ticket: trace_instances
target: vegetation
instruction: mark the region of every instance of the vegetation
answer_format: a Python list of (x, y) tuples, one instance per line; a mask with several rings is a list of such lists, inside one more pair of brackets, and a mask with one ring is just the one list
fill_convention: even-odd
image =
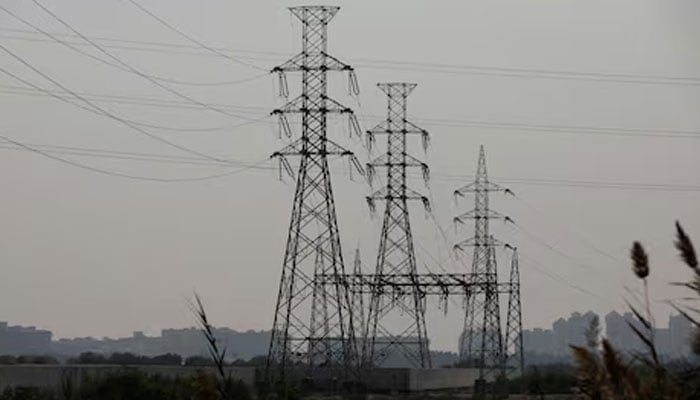
[[(117, 352), (107, 356), (99, 353), (91, 352), (84, 352), (77, 357), (71, 358), (66, 361), (67, 364), (78, 365), (127, 365), (131, 366), (146, 365), (178, 366), (182, 365), (196, 367), (217, 367), (216, 363), (211, 357), (197, 356), (192, 356), (185, 358), (177, 354), (168, 353), (151, 357), (139, 355), (127, 352)], [(5, 356), (0, 356), (0, 364), (58, 364), (59, 362), (53, 358), (42, 356), (31, 357), (25, 356), (21, 357)], [(226, 362), (222, 361), (222, 366), (246, 366), (255, 367), (264, 365), (266, 360), (266, 356), (258, 356), (248, 360), (237, 360), (230, 362)]]
[(55, 358), (50, 356), (40, 355), (24, 355), (16, 356), (8, 355), (0, 356), (0, 365), (11, 365), (32, 364), (36, 365), (59, 364), (59, 361)]
[(47, 389), (32, 387), (21, 387), (9, 388), (0, 393), (0, 400), (222, 400), (226, 399), (247, 400), (252, 398), (246, 386), (241, 381), (233, 381), (229, 389), (230, 397), (222, 397), (219, 391), (216, 377), (198, 370), (194, 375), (186, 378), (178, 378), (150, 375), (136, 369), (125, 369), (120, 371), (112, 372), (102, 375), (89, 377), (84, 381), (74, 387), (66, 383), (59, 389)]
[[(584, 398), (594, 400), (687, 400), (700, 398), (700, 368), (690, 363), (679, 365), (664, 365), (659, 358), (654, 341), (654, 322), (649, 305), (649, 296), (647, 280), (651, 271), (648, 255), (640, 242), (634, 242), (631, 251), (632, 268), (635, 275), (643, 282), (645, 299), (644, 311), (629, 305), (641, 327), (629, 322), (629, 326), (645, 345), (646, 352), (628, 360), (605, 339), (598, 341), (599, 329), (592, 325), (587, 334), (589, 339), (587, 347), (572, 346), (576, 364), (577, 386)], [(700, 300), (700, 269), (696, 252), (691, 240), (679, 223), (676, 223), (676, 234), (675, 247), (679, 252), (681, 260), (693, 271), (694, 277), (690, 282), (679, 284), (683, 289), (691, 292), (695, 301)], [(695, 327), (692, 350), (696, 355), (700, 355), (700, 310), (696, 307), (683, 307), (675, 303), (671, 303), (674, 308), (688, 319)]]
[(553, 365), (533, 366), (528, 368), (523, 375), (508, 381), (508, 387), (509, 393), (515, 393), (526, 394), (534, 396), (543, 396), (547, 394), (563, 394), (572, 393), (572, 389), (576, 386), (576, 376), (573, 366), (566, 364), (551, 364)]
[[(200, 324), (200, 328), (207, 343), (211, 360), (218, 374), (213, 379), (207, 378), (208, 388), (216, 388), (217, 399), (230, 400), (248, 399), (250, 397), (247, 387), (241, 381), (233, 379), (224, 369), (226, 365), (225, 361), (226, 349), (219, 346), (218, 341), (215, 336), (213, 327), (210, 323), (204, 307), (199, 296), (195, 293), (195, 303), (191, 304), (192, 310)], [(206, 393), (213, 395), (214, 391)]]
[(183, 365), (183, 360), (180, 355), (169, 353), (152, 357), (137, 355), (130, 353), (114, 353), (107, 357), (98, 353), (86, 352), (81, 354), (76, 358), (72, 358), (67, 361), (68, 364), (95, 365)]

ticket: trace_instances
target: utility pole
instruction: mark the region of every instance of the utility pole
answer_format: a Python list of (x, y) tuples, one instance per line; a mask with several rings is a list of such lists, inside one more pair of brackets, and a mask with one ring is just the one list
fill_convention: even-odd
[[(418, 285), (417, 266), (408, 208), (408, 200), (420, 200), (427, 209), (429, 205), (428, 198), (407, 187), (407, 172), (409, 168), (418, 168), (422, 170), (424, 178), (428, 179), (428, 166), (407, 153), (407, 136), (413, 134), (421, 135), (424, 145), (427, 146), (428, 133), (407, 120), (407, 97), (417, 85), (410, 83), (381, 83), (377, 85), (388, 97), (387, 118), (367, 133), (371, 145), (377, 135), (387, 135), (387, 152), (367, 165), (370, 182), (376, 168), (386, 168), (386, 186), (366, 198), (372, 211), (377, 200), (385, 201), (385, 207), (374, 281), (368, 312), (368, 337), (365, 342), (364, 359), (371, 366), (379, 366), (390, 357), (398, 355), (404, 357), (417, 368), (430, 368), (431, 364), (425, 318), (425, 296)], [(390, 282), (399, 276), (405, 276), (413, 285), (400, 292), (393, 291)]]
[[(351, 86), (357, 93), (357, 86), (352, 67), (327, 54), (327, 26), (340, 7), (320, 6), (291, 7), (290, 12), (302, 22), (302, 51), (283, 64), (273, 69), (279, 76), (281, 95), (288, 96), (286, 73), (301, 72), (302, 91), (300, 95), (271, 113), (279, 117), (281, 130), (291, 136), (288, 115), (299, 115), (301, 119), (301, 137), (273, 155), (288, 172), (293, 171), (287, 157), (300, 156), (295, 194), (275, 311), (266, 371), (267, 383), (288, 385), (288, 371), (292, 365), (307, 365), (307, 379), (313, 379), (313, 369), (317, 367), (313, 359), (316, 354), (328, 354), (329, 366), (338, 366), (344, 371), (351, 371), (355, 361), (355, 341), (352, 314), (348, 289), (343, 279), (345, 272), (327, 156), (348, 156), (361, 172), (361, 168), (351, 152), (327, 138), (327, 114), (348, 114), (352, 126), (357, 130), (358, 125), (352, 110), (329, 97), (327, 93), (327, 72), (332, 71), (347, 71), (350, 75)], [(325, 299), (326, 313), (314, 305), (314, 300)], [(342, 379), (334, 374), (334, 379)]]
[(465, 325), (460, 343), (460, 358), (462, 362), (479, 368), (479, 385), (482, 389), (489, 380), (499, 379), (504, 376), (505, 370), (499, 301), (499, 289), (496, 258), (496, 248), (504, 245), (492, 236), (489, 229), (489, 222), (494, 219), (511, 220), (489, 208), (489, 192), (511, 192), (507, 189), (488, 180), (485, 152), (481, 145), (475, 181), (455, 191), (455, 196), (463, 196), (468, 193), (474, 193), (475, 208), (455, 218), (455, 223), (463, 223), (467, 220), (474, 220), (474, 236), (455, 245), (455, 249), (462, 250), (466, 247), (473, 247), (472, 269), (469, 281), (472, 288), (466, 299)]

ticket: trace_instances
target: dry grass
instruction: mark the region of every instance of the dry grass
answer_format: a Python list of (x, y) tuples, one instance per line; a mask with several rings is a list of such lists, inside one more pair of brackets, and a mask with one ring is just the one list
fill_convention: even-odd
[[(683, 400), (698, 399), (697, 394), (688, 389), (694, 385), (689, 380), (700, 380), (700, 373), (696, 368), (689, 378), (687, 374), (680, 378), (673, 374), (659, 359), (654, 341), (654, 329), (653, 318), (649, 309), (649, 298), (647, 281), (650, 271), (649, 259), (641, 243), (634, 241), (630, 254), (634, 274), (644, 283), (646, 307), (645, 314), (629, 305), (636, 318), (641, 324), (641, 328), (629, 323), (630, 327), (643, 342), (647, 351), (632, 361), (626, 360), (605, 338), (600, 342), (602, 346), (572, 347), (577, 369), (578, 390), (585, 399), (598, 400)], [(693, 291), (696, 299), (700, 301), (700, 271), (695, 250), (691, 240), (677, 221), (675, 245), (683, 262), (694, 271), (694, 281), (681, 285)], [(684, 307), (672, 304), (678, 311), (694, 324), (695, 330), (691, 349), (700, 356), (700, 335), (698, 319), (700, 308)], [(594, 338), (589, 338), (589, 344), (598, 343)], [(588, 332), (598, 332), (597, 328), (593, 327)]]

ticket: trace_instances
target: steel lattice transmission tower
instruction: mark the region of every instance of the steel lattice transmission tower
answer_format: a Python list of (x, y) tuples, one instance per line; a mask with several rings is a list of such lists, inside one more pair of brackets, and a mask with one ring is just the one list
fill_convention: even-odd
[(474, 220), (474, 236), (455, 245), (455, 249), (473, 248), (472, 270), (469, 278), (472, 288), (466, 299), (465, 325), (460, 343), (460, 358), (464, 363), (480, 368), (480, 378), (482, 382), (501, 377), (505, 372), (505, 364), (500, 312), (498, 278), (496, 258), (496, 248), (504, 245), (492, 236), (489, 229), (489, 222), (494, 219), (511, 220), (489, 208), (489, 192), (510, 192), (505, 188), (489, 181), (487, 173), (485, 151), (481, 145), (479, 156), (476, 177), (474, 182), (455, 191), (455, 196), (462, 196), (472, 192), (475, 200), (475, 208), (455, 218), (455, 223), (463, 223), (467, 220)]
[[(427, 209), (429, 205), (428, 198), (407, 187), (407, 171), (411, 168), (421, 168), (424, 179), (428, 179), (428, 166), (407, 153), (407, 137), (411, 134), (419, 134), (423, 139), (424, 146), (427, 146), (428, 133), (407, 120), (407, 97), (417, 85), (409, 83), (382, 83), (377, 85), (388, 96), (388, 114), (386, 120), (367, 132), (370, 144), (374, 142), (376, 135), (387, 135), (387, 152), (367, 165), (370, 182), (376, 168), (386, 168), (386, 186), (367, 198), (370, 208), (374, 209), (375, 200), (385, 201), (384, 216), (376, 267), (376, 279), (372, 290), (368, 313), (367, 339), (364, 343), (364, 361), (373, 366), (379, 366), (393, 354), (399, 354), (417, 367), (427, 368), (431, 367), (425, 318), (425, 298), (417, 284), (417, 266), (408, 208), (408, 200), (420, 200)], [(412, 277), (415, 285), (400, 293), (393, 291), (389, 285), (382, 284), (383, 278), (401, 275)]]
[(518, 255), (517, 248), (514, 248), (512, 254), (511, 267), (509, 285), (507, 318), (504, 350), (506, 359), (505, 363), (507, 370), (522, 374), (524, 371), (524, 364), (522, 328), (522, 317), (520, 289), (520, 277)]
[[(362, 346), (367, 335), (366, 331), (367, 327), (365, 320), (366, 309), (365, 308), (365, 294), (360, 290), (353, 290), (356, 288), (351, 288), (351, 297), (352, 311), (354, 320), (353, 324), (357, 341), (356, 344), (356, 353), (360, 358), (363, 350)], [(355, 252), (354, 266), (352, 275), (356, 277), (359, 276), (363, 276), (360, 248), (358, 247)], [(363, 341), (359, 342), (361, 338)]]
[(327, 138), (327, 116), (332, 113), (348, 114), (353, 127), (358, 128), (353, 111), (327, 96), (327, 72), (332, 71), (348, 71), (352, 88), (357, 89), (352, 67), (327, 54), (327, 26), (340, 7), (315, 6), (291, 7), (290, 12), (302, 22), (302, 52), (271, 71), (280, 76), (280, 93), (286, 97), (286, 73), (301, 72), (302, 93), (271, 114), (279, 116), (281, 129), (291, 135), (287, 115), (298, 115), (301, 119), (301, 137), (273, 155), (288, 172), (292, 169), (286, 157), (299, 155), (300, 159), (296, 180), (296, 188), (274, 319), (267, 365), (267, 379), (287, 382), (286, 372), (291, 365), (305, 365), (311, 371), (323, 362), (337, 366), (344, 371), (350, 371), (355, 363), (355, 345), (349, 294), (342, 278), (345, 272), (327, 156), (349, 156), (360, 170), (359, 164), (352, 153)]

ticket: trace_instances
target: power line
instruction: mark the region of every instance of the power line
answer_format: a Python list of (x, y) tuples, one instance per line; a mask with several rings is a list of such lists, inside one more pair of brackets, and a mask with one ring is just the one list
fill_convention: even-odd
[(232, 57), (209, 46), (208, 46), (190, 35), (184, 32), (146, 8), (134, 0), (126, 0), (128, 1), (144, 13), (151, 17), (162, 25), (200, 47), (206, 50), (236, 63), (250, 67), (259, 70), (267, 72), (267, 69), (258, 66)]
[[(651, 75), (627, 73), (616, 73), (530, 68), (488, 66), (480, 65), (452, 64), (419, 62), (406, 60), (395, 60), (364, 58), (357, 58), (357, 65), (375, 69), (404, 70), (452, 74), (468, 74), (498, 76), (513, 78), (533, 78), (559, 80), (590, 81), (635, 84), (677, 85), (684, 86), (700, 86), (700, 77), (687, 76)], [(198, 46), (192, 46), (163, 42), (131, 40), (101, 37), (94, 38), (106, 42), (132, 44), (163, 47), (165, 49), (156, 49), (144, 47), (135, 47), (108, 45), (104, 46), (130, 50), (180, 54), (201, 55), (205, 54), (178, 51), (166, 49), (184, 49), (197, 50)], [(225, 47), (210, 47), (220, 52), (226, 51), (231, 52), (256, 54), (245, 58), (275, 61), (287, 55), (286, 53), (267, 51), (257, 51)], [(32, 33), (20, 29), (0, 28), (1, 31), (16, 33)], [(36, 40), (31, 38), (11, 37), (15, 40)], [(262, 54), (268, 58), (260, 57)]]
[[(185, 102), (174, 100), (162, 99), (150, 97), (117, 95), (100, 93), (92, 93), (76, 91), (85, 97), (93, 99), (102, 102), (113, 102), (121, 104), (129, 104), (168, 108), (168, 107), (180, 109), (191, 109), (200, 110), (200, 108)], [(7, 85), (0, 85), (4, 92), (12, 94), (31, 94), (38, 90), (21, 86)], [(268, 108), (263, 106), (247, 106), (228, 104), (211, 104), (219, 107), (235, 109), (245, 112), (256, 111), (261, 111)], [(44, 93), (46, 90), (42, 90)]]
[(492, 129), (515, 130), (529, 131), (537, 133), (565, 133), (576, 134), (599, 135), (631, 136), (642, 137), (690, 138), (695, 139), (700, 138), (700, 131), (678, 130), (646, 129), (620, 128), (589, 126), (563, 125), (555, 124), (537, 124), (513, 122), (486, 121), (474, 120), (436, 119), (432, 118), (417, 118), (422, 124), (429, 125), (484, 128)]
[[(53, 155), (48, 152), (32, 147), (5, 136), (0, 135), (0, 139), (31, 152), (52, 160), (78, 168), (105, 175), (136, 180), (156, 182), (166, 183), (202, 181), (226, 177), (239, 173), (252, 168), (251, 166), (247, 166), (223, 173), (211, 175), (187, 178), (166, 178), (143, 176), (134, 175), (117, 172), (104, 169), (88, 165)], [(267, 161), (267, 159), (258, 163), (257, 166)]]
[[(569, 227), (561, 226), (567, 229), (563, 229), (570, 235), (577, 237), (576, 238), (580, 241), (592, 249), (596, 252), (612, 261), (616, 264), (625, 262), (623, 260), (600, 248), (594, 244), (588, 239), (583, 235), (575, 231)], [(545, 214), (529, 202), (524, 200), (520, 195), (514, 195), (515, 199), (516, 198), (523, 204), (543, 217)]]
[(378, 61), (365, 59), (366, 64), (358, 63), (358, 65), (366, 68), (405, 71), (412, 71), (449, 74), (461, 74), (516, 78), (601, 82), (628, 84), (688, 86), (700, 86), (700, 78), (690, 77), (678, 77), (647, 75), (589, 72), (561, 71), (540, 69), (512, 68), (470, 65), (424, 63), (405, 61), (390, 61), (386, 60)]
[[(54, 41), (67, 47), (72, 50), (103, 64), (125, 72), (131, 72), (130, 70), (120, 65), (103, 59), (79, 48), (77, 43), (75, 44), (60, 38), (56, 35), (44, 30), (1, 5), (0, 9), (15, 19), (28, 26)], [(165, 82), (179, 85), (196, 86), (215, 86), (241, 84), (253, 81), (269, 75), (269, 73), (260, 74), (250, 77), (233, 81), (211, 82), (194, 82), (151, 74), (145, 74), (153, 79)]]
[[(201, 110), (185, 103), (172, 102), (156, 99), (137, 97), (87, 94), (83, 92), (76, 92), (85, 98), (94, 101), (102, 103), (111, 103), (133, 105), (139, 105), (168, 108)], [(268, 114), (262, 114), (247, 121), (235, 124), (227, 124), (214, 126), (198, 127), (167, 126), (163, 125), (123, 118), (133, 124), (139, 126), (146, 128), (177, 132), (213, 132), (234, 129), (254, 124), (263, 122), (269, 119)], [(76, 104), (68, 102), (66, 96), (59, 94), (63, 92), (49, 90), (30, 83), (26, 80), (17, 76), (13, 76), (13, 78), (28, 85), (32, 85), (29, 88), (9, 85), (0, 85), (0, 88), (8, 88), (0, 91), (0, 92), (18, 95), (39, 96), (46, 96), (56, 98), (62, 98), (67, 102), (73, 105), (80, 107)], [(102, 114), (91, 109), (81, 107), (87, 111), (101, 115)]]
[[(540, 186), (565, 187), (607, 189), (635, 190), (644, 191), (662, 191), (695, 192), (700, 191), (700, 185), (673, 184), (659, 183), (608, 181), (583, 180), (563, 179), (523, 177), (493, 177), (503, 183), (518, 184)], [(431, 176), (447, 181), (462, 181), (473, 177), (466, 175), (462, 175), (431, 173)], [(420, 176), (416, 174), (412, 175), (416, 177)]]
[[(32, 148), (39, 149), (46, 153), (99, 158), (129, 160), (151, 162), (190, 165), (195, 165), (230, 168), (243, 166), (263, 170), (273, 170), (277, 168), (269, 166), (258, 167), (252, 162), (242, 162), (235, 164), (224, 162), (217, 162), (195, 157), (179, 156), (164, 154), (122, 151), (107, 149), (100, 149), (70, 146), (30, 143), (22, 142), (27, 146)], [(27, 150), (24, 148), (6, 144), (0, 144), (0, 149), (11, 150)]]
[(598, 294), (582, 287), (574, 283), (562, 276), (550, 270), (546, 269), (536, 260), (530, 257), (521, 255), (521, 257), (525, 258), (529, 265), (533, 268), (551, 279), (564, 285), (581, 293), (603, 301), (611, 305), (616, 305), (620, 304), (604, 296)]
[[(60, 100), (87, 110), (93, 109), (102, 115), (121, 123), (141, 134), (167, 145), (185, 152), (205, 158), (217, 161), (226, 161), (219, 158), (210, 156), (204, 153), (179, 145), (143, 129), (129, 121), (119, 117), (112, 113), (100, 107), (74, 92), (37, 68), (1, 44), (0, 49), (25, 66), (63, 90), (67, 92), (87, 105), (87, 107), (74, 103), (67, 99), (52, 94), (52, 96)], [(1, 67), (0, 71), (23, 83), (41, 90), (41, 88)]]
[[(513, 122), (439, 119), (433, 118), (416, 119), (425, 125), (476, 128), (481, 128), (522, 131), (534, 133), (553, 134), (557, 133), (583, 135), (595, 135), (633, 137), (657, 137), (673, 139), (700, 139), (700, 131), (664, 129), (642, 129), (607, 127), (548, 124), (533, 124)], [(165, 108), (192, 109), (197, 110), (201, 109), (188, 102), (132, 96), (90, 93), (82, 92), (82, 96), (102, 102), (111, 102), (125, 104), (133, 104)], [(144, 126), (159, 129), (178, 131), (212, 131), (224, 129), (232, 126), (226, 126), (194, 128), (168, 127), (144, 124)], [(219, 108), (229, 108), (239, 110), (243, 113), (248, 113), (248, 110), (262, 110), (267, 108), (262, 106), (245, 106), (216, 103), (209, 103)], [(33, 89), (14, 86), (0, 85), (0, 87), (17, 91), (30, 91)], [(363, 115), (364, 119), (376, 119), (381, 118), (374, 115)], [(266, 112), (263, 116), (254, 122), (267, 118)], [(40, 89), (46, 95), (46, 89)], [(23, 93), (9, 92), (13, 94), (25, 94)]]
[(572, 257), (564, 252), (560, 250), (555, 246), (550, 244), (533, 233), (528, 230), (517, 224), (513, 223), (514, 226), (522, 233), (531, 240), (540, 245), (544, 247), (557, 255), (566, 259), (574, 265), (585, 270), (590, 270), (591, 267), (587, 264), (582, 263)]
[[(63, 154), (93, 157), (122, 158), (128, 160), (177, 163), (197, 165), (218, 166), (224, 168), (228, 168), (236, 166), (250, 166), (250, 163), (242, 161), (221, 161), (205, 159), (197, 157), (178, 156), (163, 154), (120, 151), (70, 146), (62, 146), (47, 144), (30, 143), (29, 146), (42, 149), (47, 152), (56, 152), (56, 154)], [(631, 186), (625, 189), (632, 190), (663, 191), (676, 191), (682, 189), (689, 192), (700, 192), (700, 186), (686, 185), (678, 185), (674, 188), (650, 188), (644, 186), (658, 184), (632, 183), (626, 185), (642, 185), (638, 187)], [(592, 244), (581, 236), (577, 235), (581, 241), (598, 252), (616, 262), (621, 262), (618, 258)], [(537, 185), (538, 178), (503, 178), (493, 177), (501, 181), (507, 181), (516, 180), (525, 185), (533, 184)], [(433, 210), (429, 215), (449, 248), (450, 247), (448, 238), (444, 230), (437, 222), (437, 218)], [(454, 179), (464, 180), (465, 177), (432, 173), (433, 180), (438, 179), (444, 176), (454, 177)], [(277, 170), (277, 167), (258, 167), (255, 169), (268, 170)], [(604, 185), (599, 187), (591, 186), (589, 188), (607, 188), (606, 182), (600, 182)], [(3, 147), (4, 149), (23, 150), (22, 148)], [(582, 181), (569, 180), (569, 182), (580, 182)], [(432, 200), (433, 195), (431, 191), (430, 196)], [(517, 198), (524, 202), (523, 198)], [(572, 230), (570, 234), (574, 234)]]
[(670, 184), (652, 183), (646, 184), (642, 183), (622, 182), (588, 181), (578, 181), (556, 180), (552, 181), (544, 180), (521, 178), (511, 178), (508, 183), (515, 184), (522, 184), (540, 186), (549, 186), (560, 187), (581, 188), (614, 189), (640, 191), (656, 191), (679, 192), (695, 192), (700, 190), (700, 186), (696, 185), (684, 185)]
[[(102, 42), (102, 46), (106, 48), (131, 51), (161, 54), (186, 55), (205, 57), (218, 57), (217, 55), (207, 52), (202, 52), (197, 46), (184, 45), (169, 43), (146, 41), (113, 38), (90, 35), (93, 40)], [(0, 38), (19, 41), (32, 42), (56, 43), (55, 41), (39, 37), (29, 37), (21, 35), (35, 35), (38, 33), (28, 30), (4, 28), (0, 28), (0, 31), (16, 32), (20, 32), (20, 36), (9, 34), (0, 34)], [(260, 57), (267, 53), (263, 51), (245, 50), (236, 50), (237, 53), (247, 53), (259, 55), (254, 57), (248, 56), (238, 56), (241, 58), (263, 60), (267, 62), (273, 62), (283, 58), (287, 53), (269, 53), (276, 56)], [(52, 35), (72, 39), (78, 36), (65, 33), (52, 33)], [(70, 43), (76, 46), (90, 46), (83, 42), (71, 41)]]
[(176, 90), (156, 80), (125, 62), (118, 57), (105, 50), (101, 46), (84, 35), (43, 5), (37, 0), (30, 0), (54, 19), (90, 44), (99, 51), (122, 66), (126, 68), (132, 73), (141, 77), (147, 80), (153, 84), (168, 92), (189, 102), (200, 105), (202, 107), (218, 113), (223, 114), (228, 116), (245, 120), (250, 120), (249, 118), (227, 112), (195, 99)]

